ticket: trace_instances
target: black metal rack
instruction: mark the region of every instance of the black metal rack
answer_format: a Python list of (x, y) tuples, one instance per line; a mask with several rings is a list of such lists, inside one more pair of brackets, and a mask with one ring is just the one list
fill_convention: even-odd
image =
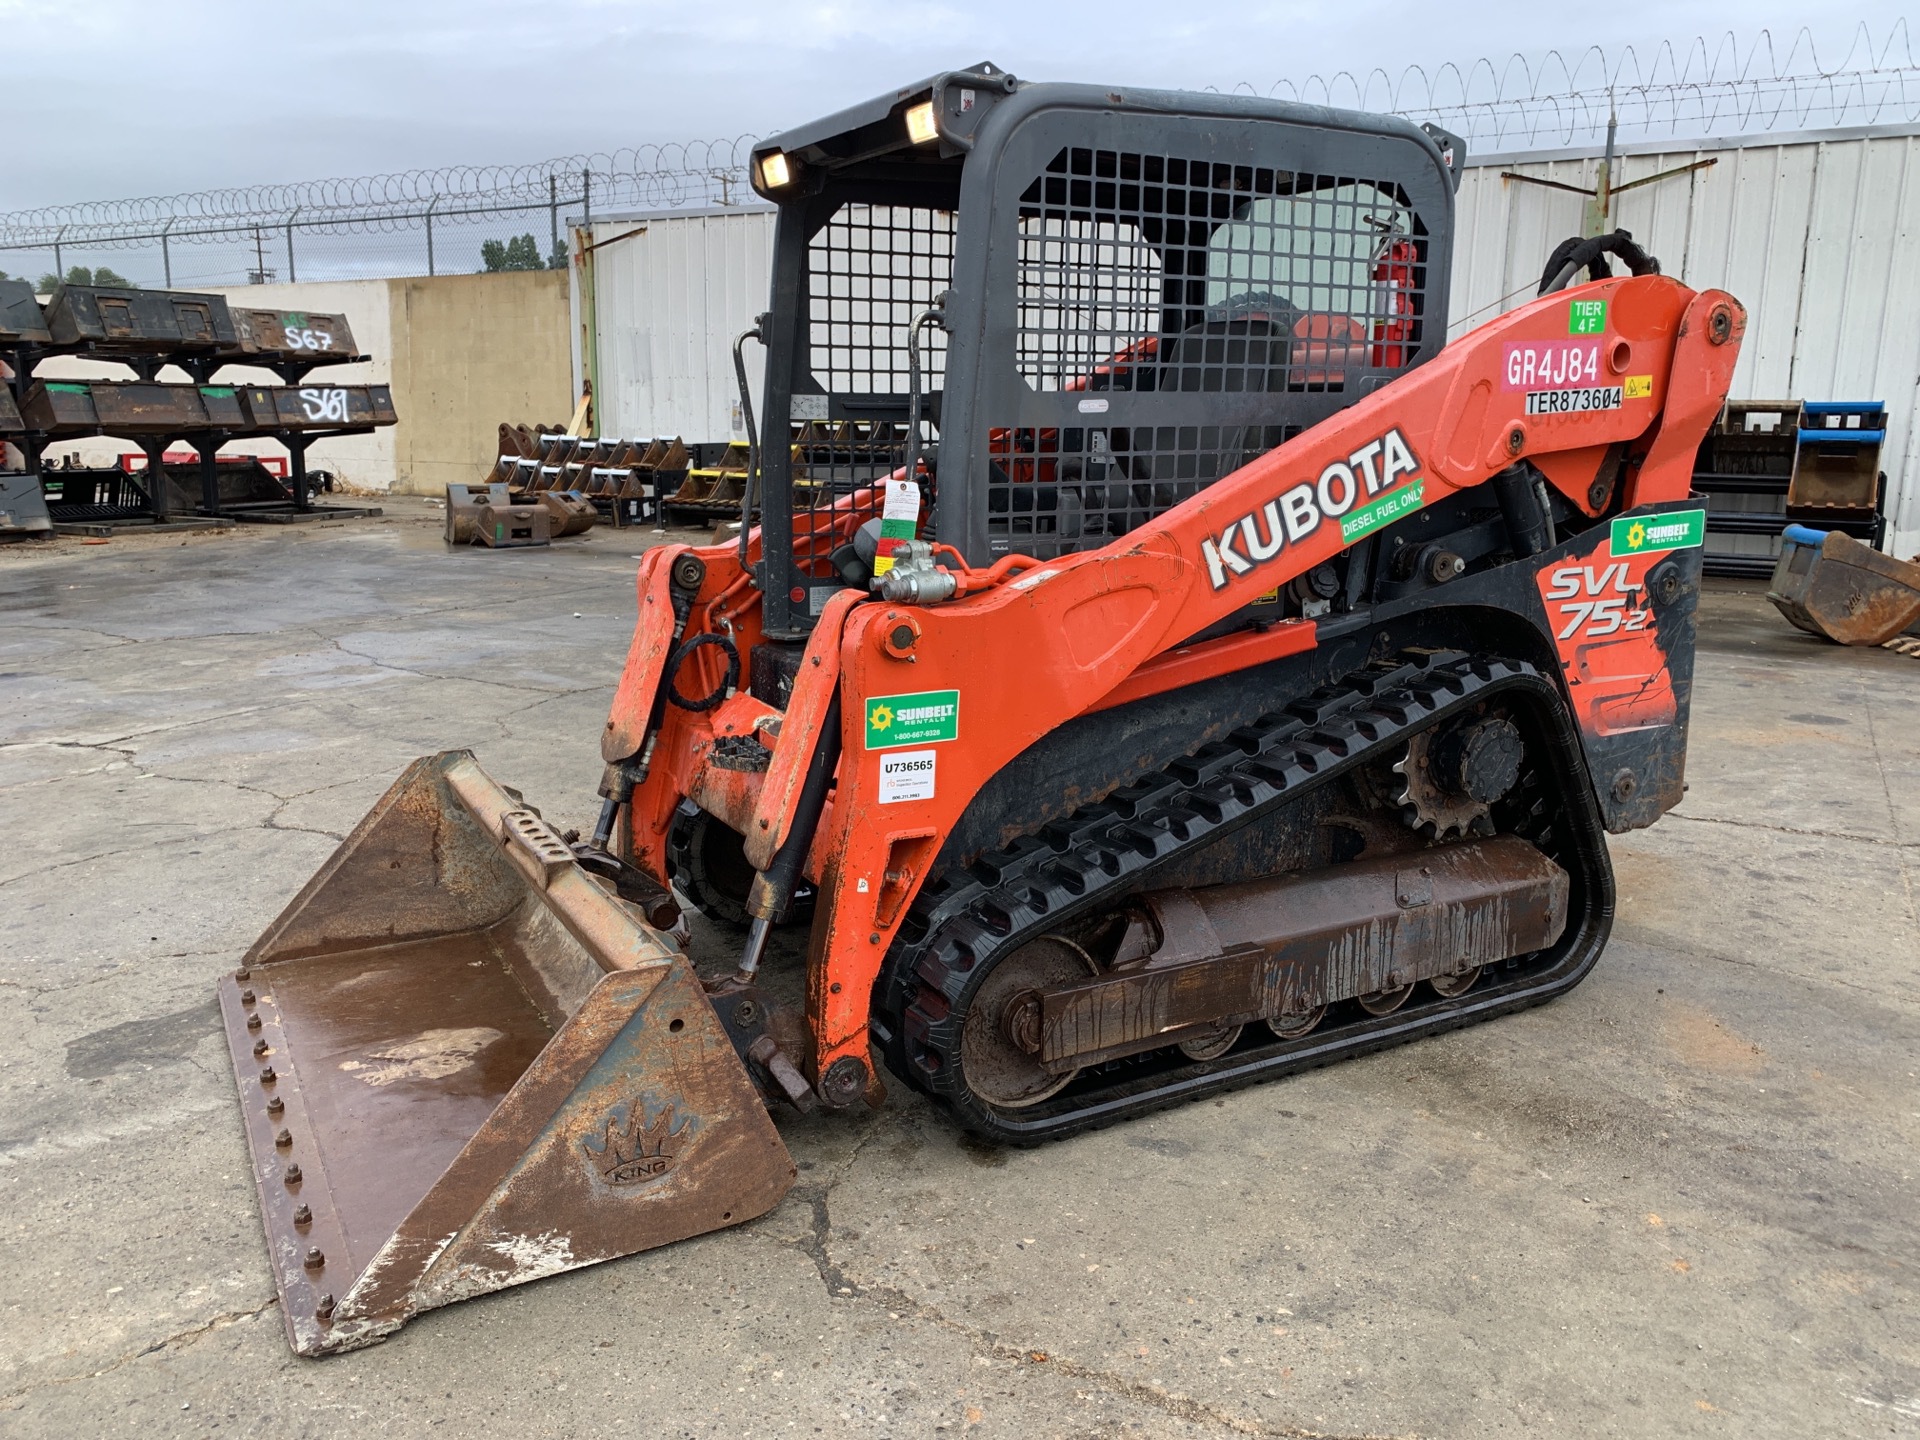
[[(317, 441), (367, 433), (396, 421), (385, 386), (300, 386), (318, 368), (362, 361), (344, 316), (232, 308), (217, 294), (62, 285), (42, 308), (27, 282), (0, 280), (0, 358), (9, 370), (0, 418), (0, 439), (19, 446), (58, 528), (132, 524), (174, 527), (174, 495), (164, 454), (175, 443), (188, 445), (198, 457), (200, 488), (196, 514), (177, 523), (190, 527), (257, 521), (378, 515), (378, 507), (314, 507), (306, 450)], [(52, 443), (108, 434), (137, 444), (147, 457), (143, 474), (127, 474), (84, 502), (67, 496), (72, 471), (49, 492), (41, 457)], [(229, 441), (244, 438), (274, 439), (288, 451), (290, 472), (280, 496), (264, 497), (254, 475), (244, 496), (224, 494), (218, 452)], [(126, 365), (137, 382), (56, 381), (36, 375), (42, 362), (59, 355)], [(49, 391), (80, 392), (91, 406), (96, 388), (116, 401), (107, 415), (58, 415)], [(235, 365), (267, 368), (285, 383), (281, 386), (213, 385), (217, 371)], [(189, 385), (157, 382), (157, 373), (171, 364), (188, 374)], [(79, 406), (76, 394), (63, 394), (69, 413)], [(142, 381), (150, 394), (128, 398)]]
[(1884, 536), (1885, 473), (1878, 471), (1879, 446), (1884, 437), (1884, 406), (1877, 402), (1810, 402), (1788, 401), (1730, 401), (1698, 450), (1692, 485), (1708, 501), (1704, 573), (1747, 578), (1770, 577), (1779, 558), (1781, 533), (1789, 522), (1838, 530), (1877, 547)]

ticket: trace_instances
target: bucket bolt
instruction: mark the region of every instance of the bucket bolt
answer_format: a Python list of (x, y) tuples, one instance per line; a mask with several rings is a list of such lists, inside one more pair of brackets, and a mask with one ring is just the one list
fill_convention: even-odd
[(278, 1115), (284, 1110), (284, 1100), (277, 1095), (269, 1098), (266, 1108), (269, 1114)]
[(242, 990), (240, 998), (243, 1004), (251, 1005), (255, 1003), (257, 998), (255, 993), (252, 989)]
[(330, 1319), (335, 1307), (335, 1301), (332, 1293), (325, 1293), (320, 1296), (315, 1308), (316, 1317), (322, 1320)]
[(256, 1056), (268, 1054), (270, 1048), (266, 1040), (263, 1038), (256, 1041), (253, 1048), (253, 1052)]
[(304, 1261), (305, 1269), (316, 1270), (324, 1267), (325, 1259), (323, 1251), (317, 1247), (312, 1247), (307, 1251)]
[(259, 1030), (262, 1025), (262, 1019), (258, 1013), (249, 1014), (246, 1023), (247, 1028), (251, 1030)]
[(276, 1147), (281, 1148), (291, 1147), (292, 1137), (288, 1129), (283, 1128), (276, 1135), (274, 1141)]
[(311, 1224), (312, 1218), (310, 1207), (303, 1203), (297, 1207), (293, 1213), (293, 1223), (297, 1226), (305, 1226)]
[(269, 1085), (275, 1083), (277, 1076), (276, 1072), (272, 1066), (266, 1066), (260, 1071), (259, 1080), (262, 1085)]
[(284, 1182), (289, 1186), (300, 1183), (302, 1176), (301, 1168), (298, 1163), (288, 1164), (284, 1173)]
[(250, 969), (244, 967), (237, 969), (234, 973), (235, 980), (244, 983), (250, 979)]

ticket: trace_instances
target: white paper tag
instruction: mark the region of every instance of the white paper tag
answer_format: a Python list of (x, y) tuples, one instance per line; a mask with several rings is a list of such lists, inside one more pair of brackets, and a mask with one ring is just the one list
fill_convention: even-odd
[(1078, 402), (1078, 412), (1084, 414), (1093, 414), (1106, 413), (1109, 408), (1109, 400), (1104, 397), (1081, 398)]
[(795, 393), (790, 396), (790, 418), (797, 420), (826, 420), (828, 415), (829, 396), (816, 394)]
[(919, 485), (909, 480), (890, 480), (886, 481), (886, 490), (881, 519), (886, 520), (916, 522), (919, 517), (920, 501)]
[(935, 795), (937, 750), (929, 749), (882, 753), (878, 801), (882, 804), (933, 799)]

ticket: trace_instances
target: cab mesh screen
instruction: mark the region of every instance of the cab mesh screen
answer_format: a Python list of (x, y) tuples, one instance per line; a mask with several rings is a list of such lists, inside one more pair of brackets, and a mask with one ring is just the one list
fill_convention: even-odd
[[(1029, 393), (1058, 395), (1061, 424), (1035, 426), (988, 420), (987, 532), (1000, 547), (1046, 556), (1101, 545), (1151, 519), (1358, 396), (1365, 377), (1389, 375), (1410, 363), (1419, 347), (1424, 291), (1424, 230), (1393, 181), (1205, 162), (1172, 156), (1073, 148), (1061, 150), (1021, 194), (1017, 234), (1015, 365)], [(1121, 398), (1152, 394), (1150, 405)]]
[[(791, 435), (796, 533), (808, 511), (830, 507), (837, 499), (867, 487), (904, 464), (909, 391), (908, 330), (914, 318), (930, 308), (951, 282), (955, 228), (954, 213), (935, 209), (851, 204), (841, 207), (811, 239), (808, 258), (808, 356), (804, 368), (814, 385), (797, 384)], [(945, 332), (935, 326), (921, 330), (923, 444), (933, 441), (945, 359)], [(824, 574), (823, 557), (796, 541), (796, 561), (810, 573)], [(932, 533), (932, 487), (924, 486), (921, 535)], [(878, 513), (877, 504), (861, 505), (862, 518)], [(832, 396), (837, 418), (827, 418), (826, 396)]]

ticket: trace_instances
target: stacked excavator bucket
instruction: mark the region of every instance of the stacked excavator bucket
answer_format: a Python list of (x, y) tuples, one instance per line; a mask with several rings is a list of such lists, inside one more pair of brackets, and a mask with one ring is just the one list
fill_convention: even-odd
[(466, 751), (415, 761), (253, 948), (219, 989), (286, 1328), (295, 1351), (308, 1356), (372, 1343), (422, 1310), (758, 1217), (779, 1201), (796, 1173), (781, 1140), (685, 955), (586, 872), (538, 816), (488, 778)]
[(716, 466), (690, 468), (683, 483), (662, 501), (664, 506), (675, 511), (694, 511), (702, 514), (723, 517), (738, 514), (744, 493), (744, 486), (749, 466), (749, 447), (743, 442), (731, 442)]
[(516, 495), (574, 492), (600, 504), (649, 496), (656, 485), (664, 493), (680, 486), (686, 476), (689, 458), (685, 444), (677, 437), (633, 440), (575, 436), (559, 431), (534, 431), (525, 426), (500, 425), (499, 452), (489, 481), (508, 484)]
[(1897, 560), (1837, 530), (1825, 532), (1793, 524), (1784, 532), (1782, 553), (1770, 583), (1768, 598), (1795, 627), (1843, 645), (1874, 646), (1883, 645), (1920, 621), (1920, 562)]

